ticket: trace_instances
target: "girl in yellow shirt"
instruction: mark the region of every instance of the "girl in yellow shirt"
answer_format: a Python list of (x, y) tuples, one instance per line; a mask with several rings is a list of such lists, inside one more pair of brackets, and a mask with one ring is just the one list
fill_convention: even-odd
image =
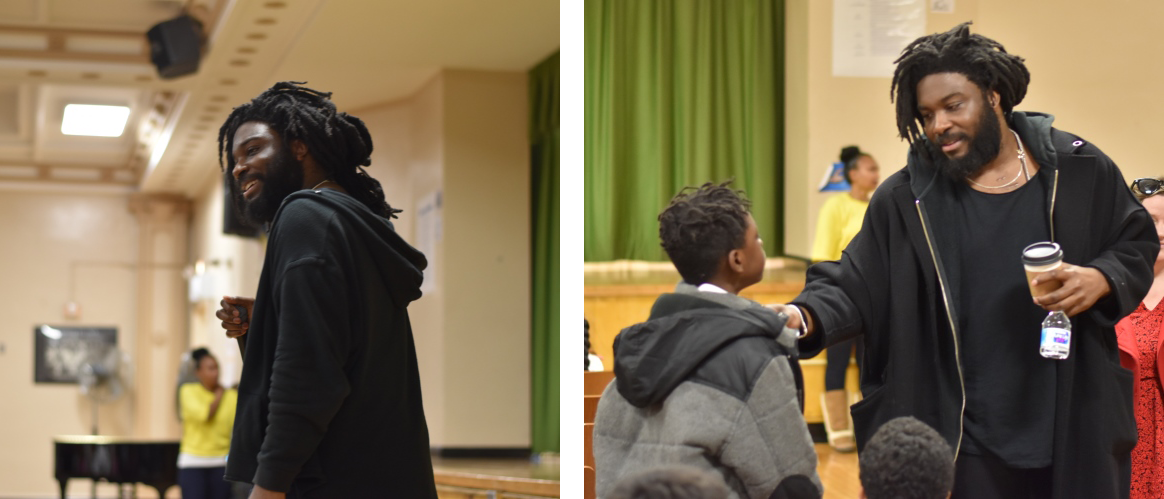
[(226, 460), (229, 449), (238, 393), (233, 389), (226, 389), (219, 382), (219, 373), (217, 360), (206, 348), (199, 348), (192, 352), (195, 374), (199, 381), (182, 384), (179, 389), (179, 404), (183, 430), (178, 461), (179, 481), (183, 499), (229, 499), (231, 492), (230, 484), (224, 480)]
[[(812, 254), (813, 262), (839, 260), (843, 251), (860, 229), (872, 193), (879, 181), (879, 167), (873, 157), (853, 145), (842, 149), (840, 158), (844, 166), (844, 175), (851, 188), (848, 193), (835, 195), (826, 201), (820, 212)], [(860, 339), (843, 342), (828, 348), (824, 391), (821, 401), (829, 444), (839, 452), (850, 452), (856, 450), (855, 441), (849, 420), (848, 396), (845, 390), (845, 375), (850, 356), (856, 346), (858, 363), (861, 357), (861, 346)]]

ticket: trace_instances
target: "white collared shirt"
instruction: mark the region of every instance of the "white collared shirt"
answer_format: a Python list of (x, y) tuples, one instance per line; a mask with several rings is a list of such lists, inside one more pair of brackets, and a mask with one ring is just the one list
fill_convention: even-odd
[(697, 289), (699, 291), (725, 294), (729, 294), (727, 291), (713, 284), (709, 283), (703, 283), (698, 286)]

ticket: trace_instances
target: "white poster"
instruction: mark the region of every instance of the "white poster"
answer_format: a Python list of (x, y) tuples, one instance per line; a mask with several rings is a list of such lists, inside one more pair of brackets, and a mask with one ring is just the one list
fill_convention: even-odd
[(926, 16), (926, 0), (834, 0), (833, 47), (833, 75), (844, 77), (891, 77), (894, 69), (893, 62), (910, 42), (925, 34)]
[(442, 192), (437, 190), (421, 198), (416, 207), (416, 239), (417, 247), (425, 256), (428, 263), (423, 273), (424, 277), (421, 289), (422, 293), (429, 293), (437, 290), (437, 258), (436, 251), (442, 237)]
[(954, 13), (955, 7), (955, 0), (931, 0), (931, 12), (936, 13), (945, 13), (950, 14)]

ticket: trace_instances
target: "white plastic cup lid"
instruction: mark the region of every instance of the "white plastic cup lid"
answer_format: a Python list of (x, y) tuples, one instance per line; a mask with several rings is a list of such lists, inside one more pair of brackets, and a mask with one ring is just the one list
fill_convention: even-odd
[(1039, 242), (1027, 246), (1023, 251), (1022, 257), (1024, 265), (1031, 266), (1043, 266), (1056, 263), (1062, 261), (1063, 255), (1062, 249), (1057, 243), (1051, 242)]

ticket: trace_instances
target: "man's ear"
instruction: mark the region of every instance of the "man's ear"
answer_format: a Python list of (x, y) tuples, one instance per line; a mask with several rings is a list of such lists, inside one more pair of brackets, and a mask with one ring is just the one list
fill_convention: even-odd
[(1000, 94), (996, 91), (991, 90), (989, 94), (990, 95), (989, 100), (990, 106), (1001, 111), (1001, 103)]
[(859, 499), (867, 499), (867, 495), (866, 494), (863, 485), (860, 490), (859, 496)]
[(308, 147), (306, 145), (303, 141), (299, 139), (295, 139), (290, 142), (290, 149), (292, 153), (298, 161), (302, 161), (306, 158), (309, 153)]

